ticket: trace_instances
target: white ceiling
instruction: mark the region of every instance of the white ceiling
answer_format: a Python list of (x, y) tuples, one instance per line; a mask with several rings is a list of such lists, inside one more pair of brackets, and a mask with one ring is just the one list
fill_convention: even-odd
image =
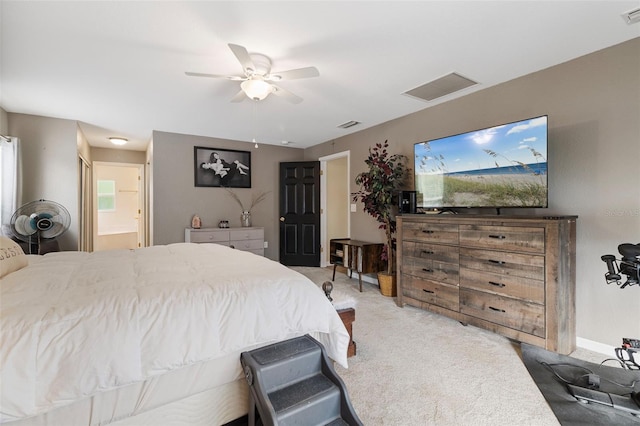
[[(1, 26), (0, 104), (6, 111), (78, 120), (91, 146), (109, 147), (108, 136), (123, 136), (131, 141), (125, 148), (143, 150), (156, 130), (247, 141), (255, 137), (262, 144), (279, 144), (284, 140), (299, 148), (312, 146), (571, 59), (640, 36), (640, 24), (626, 25), (620, 14), (640, 6), (639, 1), (354, 1), (224, 2), (214, 1), (66, 2), (0, 1)], [(239, 44), (271, 58), (273, 72), (315, 65), (321, 75), (315, 78), (283, 81), (279, 85), (305, 99), (296, 105), (271, 94), (265, 101), (228, 102), (239, 91), (239, 82), (186, 76), (184, 71), (240, 75), (242, 69), (227, 43)], [(454, 71), (480, 84), (429, 103), (401, 94)], [(352, 119), (363, 123), (346, 131), (337, 126)]]

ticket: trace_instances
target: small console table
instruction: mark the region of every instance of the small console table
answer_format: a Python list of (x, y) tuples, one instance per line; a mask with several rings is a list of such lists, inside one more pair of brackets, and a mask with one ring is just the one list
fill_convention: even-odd
[(383, 247), (383, 243), (373, 243), (345, 238), (347, 239), (330, 239), (330, 263), (334, 265), (332, 281), (335, 277), (336, 266), (340, 265), (345, 267), (350, 270), (349, 278), (354, 270), (358, 272), (359, 278), (359, 289), (362, 293), (362, 274), (379, 272), (384, 269), (385, 265), (381, 258)]

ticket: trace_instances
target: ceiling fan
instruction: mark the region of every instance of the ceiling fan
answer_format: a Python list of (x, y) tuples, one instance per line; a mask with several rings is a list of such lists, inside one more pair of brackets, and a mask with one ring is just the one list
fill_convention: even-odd
[(268, 95), (272, 93), (285, 99), (293, 103), (299, 103), (304, 99), (274, 84), (276, 82), (283, 80), (289, 80), (315, 77), (319, 76), (319, 71), (314, 67), (308, 67), (290, 70), (274, 73), (271, 72), (271, 61), (267, 56), (255, 53), (249, 54), (245, 47), (234, 44), (227, 44), (242, 66), (244, 73), (242, 76), (229, 76), (191, 72), (185, 72), (186, 75), (199, 77), (222, 78), (235, 81), (241, 81), (241, 89), (231, 100), (231, 102), (241, 102), (245, 97), (257, 101), (265, 99)]

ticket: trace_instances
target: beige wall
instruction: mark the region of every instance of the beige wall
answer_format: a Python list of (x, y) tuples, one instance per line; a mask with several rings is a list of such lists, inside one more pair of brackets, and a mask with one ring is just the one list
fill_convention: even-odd
[(267, 198), (252, 210), (252, 226), (265, 227), (265, 239), (269, 245), (264, 255), (276, 261), (279, 257), (279, 215), (278, 200), (279, 162), (303, 160), (303, 151), (299, 149), (268, 145), (261, 145), (257, 149), (250, 143), (214, 138), (153, 131), (153, 154), (151, 162), (151, 172), (153, 176), (152, 206), (153, 212), (153, 244), (165, 244), (184, 241), (184, 228), (190, 226), (193, 214), (199, 215), (204, 227), (216, 227), (220, 220), (228, 220), (232, 227), (239, 227), (241, 209), (224, 188), (202, 187), (194, 187), (194, 146), (241, 150), (251, 152), (252, 188), (239, 188), (233, 189), (245, 203), (249, 203), (253, 194), (257, 195), (261, 191), (271, 191)]
[(77, 250), (79, 234), (78, 209), (78, 127), (76, 121), (51, 118), (22, 114), (8, 113), (8, 133), (21, 139), (23, 170), (23, 183), (22, 202), (26, 203), (33, 200), (44, 199), (60, 203), (70, 212), (71, 218), (70, 229), (58, 239), (61, 250)]
[(6, 111), (4, 109), (0, 108), (0, 135), (9, 136), (8, 125), (8, 115)]
[(91, 147), (91, 157), (92, 161), (137, 164), (146, 164), (146, 153), (143, 151), (138, 151), (119, 149), (112, 149)]
[[(364, 169), (368, 146), (389, 139), (393, 151), (412, 156), (413, 143), (544, 114), (549, 114), (549, 151), (548, 156), (550, 193), (548, 209), (503, 210), (503, 214), (516, 213), (532, 213), (540, 215), (578, 215), (577, 248), (577, 333), (581, 338), (619, 347), (622, 337), (640, 336), (640, 288), (619, 289), (615, 286), (606, 286), (603, 276), (607, 268), (599, 256), (609, 253), (616, 254), (619, 243), (640, 243), (640, 188), (638, 176), (638, 166), (640, 155), (640, 38), (505, 83), (306, 150), (305, 157), (312, 160), (336, 151), (351, 150), (351, 192), (357, 190), (354, 181), (356, 175)], [(361, 212), (362, 205), (358, 203), (358, 212), (352, 214), (351, 238), (384, 241), (371, 217)]]
[(326, 207), (327, 227), (326, 231), (327, 237), (327, 246), (322, 254), (328, 263), (330, 256), (330, 250), (328, 250), (328, 243), (331, 239), (338, 238), (345, 238), (349, 237), (348, 221), (344, 220), (347, 214), (349, 206), (349, 197), (348, 188), (343, 184), (347, 179), (348, 168), (347, 165), (347, 157), (341, 157), (326, 162), (326, 188), (324, 188), (327, 198)]

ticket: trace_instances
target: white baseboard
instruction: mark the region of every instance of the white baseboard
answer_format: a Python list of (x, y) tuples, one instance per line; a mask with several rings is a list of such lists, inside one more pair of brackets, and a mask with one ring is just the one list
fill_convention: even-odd
[(609, 356), (615, 355), (615, 347), (583, 338), (577, 336), (576, 340), (576, 344), (578, 347)]

